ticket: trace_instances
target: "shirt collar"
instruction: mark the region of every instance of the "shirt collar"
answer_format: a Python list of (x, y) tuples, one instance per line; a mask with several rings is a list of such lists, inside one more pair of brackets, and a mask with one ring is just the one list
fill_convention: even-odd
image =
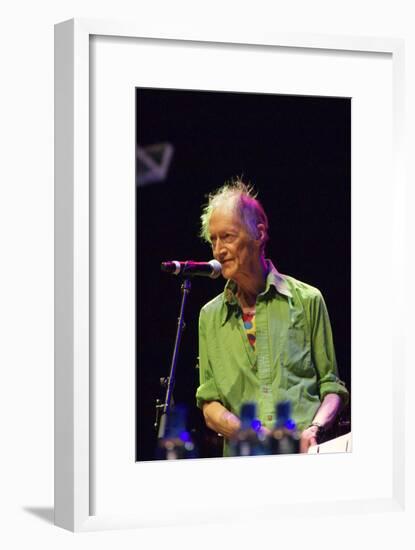
[[(268, 270), (265, 289), (260, 295), (267, 295), (272, 285), (278, 293), (291, 298), (292, 294), (289, 288), (286, 278), (281, 274), (280, 274), (271, 261), (267, 259), (266, 262)], [(223, 294), (222, 317), (222, 325), (226, 322), (230, 315), (231, 311), (238, 307), (238, 302), (236, 296), (237, 285), (234, 281), (228, 280), (225, 286)]]

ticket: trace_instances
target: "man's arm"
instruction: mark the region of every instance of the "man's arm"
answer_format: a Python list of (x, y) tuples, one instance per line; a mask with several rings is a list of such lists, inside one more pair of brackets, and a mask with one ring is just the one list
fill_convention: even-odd
[(343, 404), (346, 405), (349, 399), (349, 394), (343, 382), (339, 379), (331, 326), (326, 306), (321, 293), (317, 293), (314, 298), (310, 303), (311, 307), (310, 315), (311, 329), (311, 346), (313, 363), (317, 372), (320, 398), (323, 403), (326, 395), (333, 394), (338, 395), (341, 399)]
[(205, 402), (202, 409), (206, 424), (208, 427), (216, 432), (221, 434), (227, 438), (231, 438), (236, 434), (240, 427), (240, 422), (239, 418), (227, 409), (218, 401), (211, 401), (209, 402)]
[[(324, 428), (328, 428), (333, 422), (342, 408), (342, 400), (340, 396), (331, 392), (325, 396), (321, 404), (314, 417), (313, 421)], [(310, 446), (317, 444), (317, 440), (318, 426), (311, 426), (302, 431), (300, 442), (300, 453), (307, 453)]]
[[(322, 295), (318, 291), (310, 303), (311, 308), (310, 315), (313, 362), (317, 372), (319, 384), (319, 392), (322, 397), (321, 404), (312, 421), (327, 429), (333, 422), (342, 408), (349, 401), (349, 394), (344, 384), (338, 377), (337, 365), (330, 322), (326, 306)], [(311, 445), (317, 444), (318, 426), (311, 426), (302, 431), (300, 443), (300, 452), (306, 453)]]

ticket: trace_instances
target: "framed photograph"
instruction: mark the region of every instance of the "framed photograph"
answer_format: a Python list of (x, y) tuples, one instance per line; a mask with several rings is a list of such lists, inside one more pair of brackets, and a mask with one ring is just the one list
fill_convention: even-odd
[[(136, 88), (137, 145), (140, 155), (156, 156), (157, 160), (170, 153), (169, 174), (160, 173), (139, 158), (137, 173), (137, 347), (137, 460), (154, 460), (157, 453), (157, 431), (154, 427), (156, 397), (163, 401), (166, 391), (159, 384), (169, 373), (181, 293), (182, 278), (160, 271), (160, 263), (178, 256), (200, 261), (213, 259), (211, 247), (200, 238), (200, 216), (208, 195), (226, 182), (237, 179), (253, 184), (270, 220), (265, 254), (282, 273), (287, 273), (302, 281), (310, 282), (322, 292), (330, 315), (340, 379), (350, 388), (350, 324), (351, 296), (350, 288), (351, 252), (350, 248), (351, 198), (351, 98), (232, 92)], [(181, 408), (183, 427), (190, 438), (191, 454), (200, 457), (222, 457), (224, 439), (205, 427), (203, 416), (196, 404), (195, 395), (199, 380), (198, 321), (200, 308), (222, 292), (225, 279), (195, 276), (192, 280), (185, 311), (186, 329), (179, 352), (180, 361), (176, 370), (175, 401)], [(337, 425), (323, 435), (326, 440), (336, 438), (350, 431), (350, 400)], [(289, 376), (297, 382), (297, 369), (293, 365), (285, 380), (281, 378), (279, 389), (266, 386), (266, 396), (272, 391), (274, 403), (282, 400), (275, 397), (278, 393), (285, 396)], [(291, 401), (301, 403), (299, 384), (292, 384), (297, 387)], [(258, 452), (271, 452), (267, 441), (258, 444)], [(247, 350), (242, 346), (236, 354), (245, 359)], [(277, 351), (272, 363), (278, 366)], [(246, 319), (247, 327), (256, 322)], [(156, 307), (162, 297), (163, 307)], [(305, 403), (308, 394), (301, 393)], [(301, 419), (302, 409), (295, 419)], [(251, 339), (256, 339), (252, 328)]]
[[(403, 336), (397, 329), (393, 334), (384, 319), (401, 315), (404, 254), (402, 221), (404, 184), (401, 149), (403, 130), (403, 43), (396, 39), (299, 35), (252, 36), (147, 36), (144, 29), (106, 22), (72, 20), (56, 25), (55, 39), (55, 523), (73, 531), (243, 520), (259, 514), (264, 519), (310, 512), (324, 514), (335, 502), (339, 513), (404, 509)], [(319, 287), (330, 311), (341, 376), (352, 393), (353, 453), (220, 458), (221, 451), (198, 439), (198, 458), (172, 461), (155, 460), (154, 413), (160, 378), (168, 375), (180, 299), (180, 282), (159, 270), (162, 260), (210, 260), (212, 251), (198, 238), (200, 210), (209, 192), (238, 176), (253, 184), (270, 218), (270, 255), (280, 271)], [(200, 307), (223, 289), (223, 281), (194, 280), (185, 315), (187, 327), (180, 355), (176, 398), (191, 404), (197, 382), (197, 320)], [(232, 496), (232, 506), (209, 488), (212, 479)], [(197, 410), (192, 410), (195, 439), (204, 430)], [(378, 302), (386, 287), (396, 294), (396, 300)], [(389, 257), (393, 270), (384, 264)]]

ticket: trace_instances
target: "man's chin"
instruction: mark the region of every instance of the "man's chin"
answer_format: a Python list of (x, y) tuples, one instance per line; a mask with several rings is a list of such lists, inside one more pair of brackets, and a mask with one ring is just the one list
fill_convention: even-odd
[(226, 265), (224, 269), (222, 266), (222, 274), (223, 278), (228, 279), (226, 280), (232, 279), (232, 277), (234, 270), (226, 268)]

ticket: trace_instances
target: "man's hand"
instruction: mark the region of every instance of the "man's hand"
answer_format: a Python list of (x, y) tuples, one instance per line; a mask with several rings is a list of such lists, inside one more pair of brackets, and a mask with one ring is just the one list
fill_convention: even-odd
[(317, 445), (317, 440), (318, 426), (310, 426), (303, 431), (300, 438), (300, 453), (307, 453), (310, 446)]
[(215, 401), (213, 401), (204, 403), (203, 408), (203, 413), (206, 424), (209, 428), (217, 432), (230, 439), (235, 436), (239, 429), (241, 424), (239, 418), (228, 410), (220, 403)]
[[(325, 429), (332, 424), (340, 411), (342, 407), (342, 402), (340, 396), (336, 394), (327, 394), (324, 398), (317, 412), (312, 420)], [(300, 453), (307, 453), (310, 446), (317, 444), (317, 440), (318, 426), (310, 426), (302, 432), (300, 440)]]

